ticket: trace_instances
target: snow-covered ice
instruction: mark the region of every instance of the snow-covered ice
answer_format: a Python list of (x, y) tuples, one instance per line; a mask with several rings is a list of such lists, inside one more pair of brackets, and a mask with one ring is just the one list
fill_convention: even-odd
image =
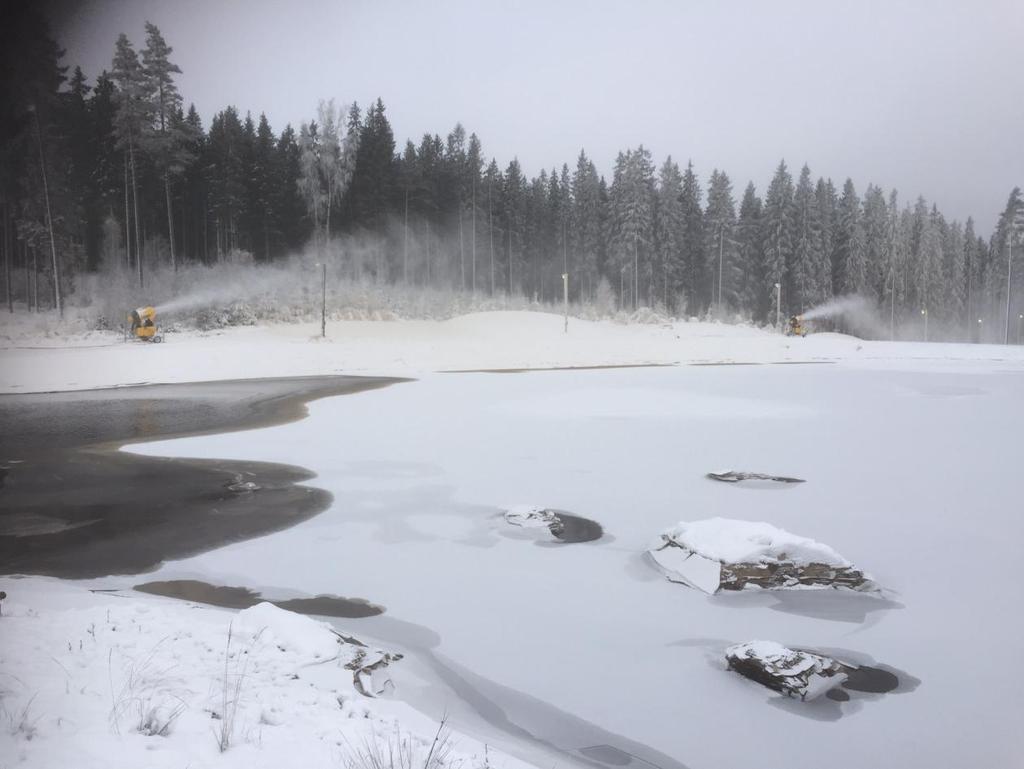
[[(509, 315), (484, 321), (427, 325), (382, 323), (366, 332), (332, 327), (328, 343), (311, 342), (311, 329), (246, 329), (203, 338), (169, 338), (163, 347), (1, 351), (5, 391), (289, 373), (420, 373), (418, 381), (311, 403), (309, 418), (275, 428), (136, 445), (127, 450), (148, 454), (290, 462), (310, 469), (335, 499), (328, 511), (291, 529), (164, 565), (151, 579), (197, 579), (272, 593), (361, 595), (388, 608), (383, 616), (344, 621), (344, 628), (368, 643), (407, 654), (390, 672), (397, 694), (432, 721), (447, 711), (457, 731), (539, 766), (585, 759), (601, 743), (637, 754), (642, 745), (691, 768), (744, 769), (778, 756), (789, 769), (818, 766), (824, 754), (833, 767), (1013, 766), (1021, 757), (1015, 735), (1024, 707), (1004, 653), (1024, 631), (1018, 604), (1019, 436), (1024, 434), (1024, 355), (1014, 347), (870, 343), (830, 334), (793, 340), (749, 329), (689, 324), (641, 329), (571, 322), (569, 335), (560, 336), (560, 319)], [(884, 600), (851, 591), (747, 591), (709, 596), (671, 584), (650, 567), (644, 554), (654, 536), (680, 521), (714, 517), (763, 522), (834, 547), (891, 591)], [(879, 659), (921, 679), (917, 689), (870, 703), (828, 702), (836, 721), (776, 706), (724, 666), (726, 648), (758, 636), (795, 648), (842, 650), (842, 660)], [(603, 525), (607, 536), (591, 543), (527, 547), (507, 536), (502, 505), (509, 499), (542, 500), (553, 509), (581, 511)], [(428, 373), (441, 370), (671, 362), (823, 363), (828, 365), (709, 365), (496, 375)], [(812, 481), (780, 492), (709, 482), (704, 474), (713, 467), (778, 469)], [(38, 680), (63, 682), (61, 670), (39, 654)], [(160, 615), (176, 604), (142, 596), (132, 600)], [(126, 588), (132, 580), (110, 578), (96, 586)], [(67, 646), (60, 624), (52, 648)]]

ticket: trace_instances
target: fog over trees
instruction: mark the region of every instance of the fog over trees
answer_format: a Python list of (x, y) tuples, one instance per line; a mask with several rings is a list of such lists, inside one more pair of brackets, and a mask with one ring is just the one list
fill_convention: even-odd
[(326, 250), (353, 236), (372, 246), (340, 254), (346, 274), (352, 278), (559, 301), (565, 272), (572, 301), (614, 300), (623, 310), (649, 306), (670, 314), (775, 321), (777, 295), (784, 315), (799, 313), (834, 296), (858, 294), (896, 323), (917, 322), (924, 312), (947, 338), (1002, 341), (1008, 316), (1012, 342), (1024, 295), (1024, 196), (1013, 188), (993, 233), (977, 233), (973, 221), (950, 221), (925, 197), (906, 197), (863, 180), (818, 178), (798, 159), (781, 160), (766, 188), (729, 176), (727, 169), (701, 167), (699, 158), (655, 158), (642, 144), (619, 152), (608, 180), (584, 150), (561, 166), (529, 175), (515, 158), (503, 168), (487, 156), (481, 138), (457, 123), (445, 136), (429, 134), (397, 144), (382, 101), (344, 106), (330, 99), (310, 108), (309, 119), (296, 126), (271, 126), (266, 118), (225, 106), (206, 126), (176, 87), (173, 48), (151, 23), (137, 40), (121, 34), (106, 72), (86, 73), (62, 62), (62, 53), (41, 19), (27, 9), (21, 23), (8, 25), (0, 42), (4, 88), (0, 164), (4, 302), (8, 311), (53, 307), (74, 292), (82, 274), (108, 270), (129, 271), (144, 289), (148, 272), (232, 260), (271, 263), (306, 249)]

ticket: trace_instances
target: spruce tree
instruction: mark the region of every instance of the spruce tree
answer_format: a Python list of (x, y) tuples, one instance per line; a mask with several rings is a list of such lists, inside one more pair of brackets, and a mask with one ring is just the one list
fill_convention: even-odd
[[(776, 285), (785, 286), (789, 268), (793, 261), (795, 243), (793, 198), (794, 194), (793, 181), (783, 160), (777, 168), (766, 195), (762, 220), (762, 232), (765, 284), (762, 288), (762, 297), (758, 304), (762, 307), (763, 317), (770, 317), (774, 323), (775, 314), (769, 314), (776, 304)], [(792, 297), (785, 294), (782, 298), (782, 312), (787, 313), (792, 304)]]
[(659, 295), (667, 311), (673, 309), (683, 280), (684, 273), (682, 259), (685, 223), (682, 201), (682, 175), (677, 163), (668, 155), (660, 170), (656, 201), (654, 234), (655, 246), (656, 283), (661, 284)]
[(821, 264), (824, 259), (822, 247), (822, 236), (817, 197), (811, 179), (809, 166), (804, 164), (794, 194), (794, 224), (795, 242), (792, 265), (786, 285), (791, 299), (790, 306), (801, 312), (808, 310), (824, 298), (825, 292), (820, 282), (821, 274)]
[(737, 263), (743, 280), (737, 288), (740, 309), (759, 321), (764, 321), (767, 311), (764, 304), (766, 278), (764, 271), (763, 246), (763, 205), (752, 181), (745, 189), (740, 208), (736, 231), (737, 251)]
[(704, 217), (705, 249), (711, 269), (711, 286), (713, 290), (710, 301), (719, 314), (725, 313), (727, 307), (737, 308), (739, 303), (740, 269), (736, 255), (736, 241), (735, 237), (736, 215), (730, 179), (726, 173), (715, 169), (712, 173), (709, 184), (707, 206)]
[(692, 161), (689, 161), (683, 175), (681, 204), (683, 213), (682, 263), (683, 269), (683, 283), (687, 298), (687, 311), (691, 314), (700, 314), (710, 303), (710, 286), (706, 262), (703, 211), (701, 201), (702, 196), (700, 183), (694, 171)]

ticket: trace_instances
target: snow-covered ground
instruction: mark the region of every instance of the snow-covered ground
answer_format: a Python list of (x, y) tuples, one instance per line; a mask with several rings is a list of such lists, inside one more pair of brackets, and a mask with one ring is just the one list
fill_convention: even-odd
[[(561, 335), (561, 318), (517, 313), (427, 323), (335, 324), (326, 343), (310, 340), (312, 328), (245, 329), (203, 338), (170, 337), (165, 345), (0, 351), (2, 388), (9, 392), (127, 383), (309, 373), (418, 373), (417, 382), (314, 402), (306, 420), (263, 430), (143, 444), (127, 449), (147, 454), (291, 462), (318, 473), (314, 483), (335, 495), (330, 510), (292, 529), (165, 565), (148, 579), (193, 579), (260, 590), (266, 597), (327, 594), (358, 596), (388, 608), (381, 616), (335, 623), (366, 641), (408, 654), (392, 671), (396, 695), (428, 718), (405, 728), (424, 736), (446, 711), (472, 757), (483, 743), (535, 765), (629, 764), (627, 752), (661, 766), (724, 769), (766, 765), (859, 769), (863, 767), (1016, 766), (1021, 756), (1016, 731), (1024, 715), (1013, 659), (1024, 627), (1019, 611), (1020, 436), (1024, 434), (1024, 356), (1017, 347), (868, 343), (832, 334), (790, 339), (745, 328), (697, 324), (645, 327), (571, 321), (569, 335)], [(766, 522), (826, 544), (872, 575), (884, 596), (825, 590), (707, 595), (666, 580), (644, 555), (652, 540), (673, 524), (716, 517)], [(68, 664), (89, 626), (124, 604), (170, 625), (196, 615), (219, 628), (219, 651), (230, 612), (191, 608), (152, 597), (110, 598), (54, 581), (1, 581), (10, 594), (28, 584), (31, 597), (17, 623), (38, 619), (26, 667), (0, 669), (26, 679), (11, 712), (28, 702), (33, 688), (64, 691)], [(726, 648), (756, 638), (899, 671), (902, 686), (893, 693), (805, 703), (786, 700), (725, 669)], [(600, 522), (607, 536), (585, 545), (541, 541), (508, 524), (501, 514), (508, 499), (570, 512)], [(550, 371), (513, 375), (425, 373), (443, 370), (686, 362), (780, 363), (834, 361), (835, 365), (681, 366), (664, 368)], [(710, 481), (703, 474), (722, 467), (800, 477), (807, 483), (758, 488)], [(57, 704), (38, 740), (63, 740)], [(86, 728), (110, 737), (108, 702)], [(87, 585), (123, 589), (142, 579), (110, 578)], [(106, 659), (95, 659), (90, 676), (106, 679)], [(367, 708), (401, 708), (399, 701), (368, 700)], [(192, 765), (231, 766), (203, 753)], [(2, 632), (0, 653), (7, 655), (12, 634)]]
[(963, 361), (982, 361), (996, 368), (1024, 364), (1024, 347), (1010, 346), (868, 342), (836, 333), (813, 334), (805, 338), (788, 337), (751, 327), (712, 323), (623, 324), (611, 321), (570, 320), (568, 334), (563, 331), (563, 317), (554, 314), (509, 311), (470, 314), (445, 321), (337, 321), (328, 323), (326, 339), (320, 338), (320, 324), (287, 324), (236, 328), (215, 332), (187, 332), (168, 334), (160, 346), (125, 340), (114, 332), (42, 337), (31, 335), (31, 326), (2, 333), (11, 320), (0, 315), (0, 393), (66, 390), (119, 385), (338, 373), (410, 376), (439, 371), (661, 364), (852, 362), (865, 366), (908, 366), (920, 361), (941, 361), (958, 366)]
[[(82, 586), (41, 578), (3, 580), (10, 595), (0, 619), (0, 765), (7, 767), (209, 767), (360, 766), (359, 756), (374, 748), (404, 750), (422, 767), (437, 735), (439, 725), (401, 702), (366, 697), (354, 687), (354, 668), (371, 664), (381, 655), (342, 640), (324, 623), (263, 603), (238, 613), (134, 594), (91, 593)], [(464, 737), (454, 738), (446, 727), (442, 732), (446, 760), (430, 769), (483, 767), (487, 763), (517, 768), (523, 765)], [(387, 667), (377, 674), (380, 686), (385, 686)]]

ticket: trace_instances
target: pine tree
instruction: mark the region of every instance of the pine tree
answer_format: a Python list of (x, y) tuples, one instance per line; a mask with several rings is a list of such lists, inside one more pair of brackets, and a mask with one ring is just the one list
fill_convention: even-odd
[(832, 296), (834, 283), (833, 266), (835, 256), (835, 242), (838, 217), (838, 199), (836, 191), (831, 179), (826, 180), (819, 178), (815, 189), (818, 211), (818, 217), (821, 236), (819, 271), (816, 282), (819, 287), (822, 301)]
[[(778, 167), (767, 192), (762, 219), (762, 231), (765, 285), (759, 305), (763, 308), (764, 317), (768, 315), (768, 308), (776, 303), (776, 285), (783, 286), (787, 278), (789, 266), (793, 263), (795, 241), (793, 200), (794, 194), (793, 181), (783, 160)], [(792, 297), (782, 296), (782, 312), (787, 312), (792, 305)]]
[(524, 259), (525, 191), (525, 183), (518, 160), (514, 157), (505, 172), (502, 190), (502, 200), (503, 228), (507, 245), (505, 260), (507, 283), (507, 292), (510, 296), (516, 291), (517, 287), (521, 290), (523, 286)]
[(890, 236), (889, 213), (884, 193), (880, 187), (868, 184), (863, 203), (863, 222), (864, 256), (866, 268), (866, 282), (865, 291), (879, 301), (885, 294), (885, 286), (889, 271), (889, 261), (888, 257)]
[(682, 175), (678, 166), (669, 155), (660, 169), (655, 211), (655, 224), (654, 229), (656, 278), (660, 276), (661, 298), (666, 310), (673, 307), (683, 282), (683, 272), (682, 254), (684, 238), (685, 222), (682, 200)]
[(822, 236), (817, 196), (812, 186), (809, 166), (804, 164), (794, 194), (794, 225), (795, 243), (792, 266), (786, 286), (791, 299), (791, 306), (803, 311), (824, 299), (825, 292), (820, 280), (822, 271), (821, 264), (824, 259), (822, 248)]
[(736, 222), (735, 204), (732, 195), (731, 181), (726, 173), (715, 169), (712, 173), (708, 190), (708, 200), (704, 218), (705, 252), (714, 266), (711, 272), (713, 292), (710, 301), (720, 315), (729, 306), (737, 308), (739, 301), (738, 289), (741, 282), (740, 267), (737, 261), (735, 232)]
[(168, 59), (173, 49), (167, 45), (158, 28), (146, 21), (147, 44), (142, 53), (142, 65), (146, 96), (153, 122), (140, 136), (140, 142), (149, 156), (153, 159), (164, 185), (170, 256), (173, 269), (177, 270), (171, 192), (171, 180), (181, 175), (194, 158), (189, 151), (183, 122), (174, 119), (183, 105), (172, 75), (181, 73), (180, 68)]
[(708, 306), (710, 299), (710, 287), (706, 262), (703, 212), (701, 202), (701, 186), (690, 161), (683, 175), (681, 202), (684, 222), (681, 254), (683, 270), (683, 285), (687, 298), (687, 311), (692, 314), (700, 313)]
[[(144, 134), (151, 121), (151, 104), (146, 100), (147, 88), (145, 74), (137, 54), (127, 36), (122, 33), (118, 38), (111, 73), (117, 88), (117, 105), (114, 127), (118, 147), (125, 154), (125, 218), (127, 253), (128, 261), (131, 262), (131, 229), (129, 223), (134, 218), (135, 260), (140, 287), (143, 285), (144, 277), (138, 205), (138, 191), (136, 167), (136, 153), (144, 138)], [(131, 206), (128, 197), (129, 179), (131, 192)]]
[(833, 292), (837, 295), (858, 294), (863, 292), (867, 281), (867, 272), (864, 241), (864, 232), (862, 220), (860, 202), (851, 179), (847, 179), (839, 203), (833, 262)]
[(757, 195), (754, 183), (748, 183), (741, 202), (736, 231), (737, 251), (737, 263), (743, 280), (736, 290), (740, 298), (739, 306), (753, 317), (763, 322), (767, 312), (764, 302), (766, 277), (764, 271), (763, 244), (763, 203)]
[(581, 296), (592, 299), (599, 276), (599, 266), (598, 257), (602, 241), (601, 200), (600, 183), (595, 166), (581, 149), (572, 179), (572, 250), (578, 267), (579, 275), (577, 283), (580, 287)]

